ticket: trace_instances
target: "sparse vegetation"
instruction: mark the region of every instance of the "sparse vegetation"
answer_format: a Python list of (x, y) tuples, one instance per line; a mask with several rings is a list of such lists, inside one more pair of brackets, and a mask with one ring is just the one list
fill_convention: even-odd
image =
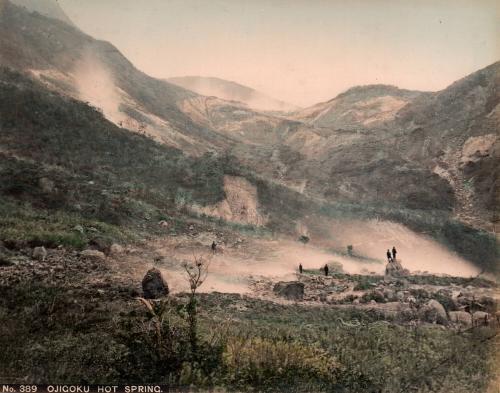
[[(487, 328), (478, 328), (466, 333), (459, 333), (430, 326), (413, 327), (380, 320), (380, 316), (368, 312), (320, 307), (285, 306), (235, 295), (210, 294), (196, 295), (199, 303), (199, 342), (195, 359), (190, 356), (189, 324), (183, 313), (189, 301), (189, 295), (152, 303), (147, 308), (118, 295), (113, 301), (102, 298), (93, 288), (79, 289), (68, 298), (66, 288), (35, 285), (15, 288), (0, 287), (2, 313), (16, 313), (16, 323), (5, 317), (0, 338), (3, 350), (0, 356), (2, 367), (13, 382), (18, 380), (57, 383), (142, 383), (151, 382), (175, 385), (221, 386), (242, 391), (272, 391), (321, 392), (334, 391), (357, 392), (438, 391), (442, 392), (479, 391), (489, 383), (489, 356), (492, 349), (487, 340), (494, 332)], [(82, 320), (81, 307), (86, 309)], [(18, 362), (30, 358), (32, 362)], [(95, 302), (84, 299), (101, 299)]]

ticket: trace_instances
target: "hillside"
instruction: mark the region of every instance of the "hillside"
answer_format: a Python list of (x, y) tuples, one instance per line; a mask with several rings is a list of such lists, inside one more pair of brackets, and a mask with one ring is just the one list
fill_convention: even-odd
[[(0, 197), (3, 201), (2, 219), (12, 223), (0, 229), (0, 239), (13, 244), (51, 244), (62, 242), (74, 246), (83, 247), (89, 239), (84, 234), (73, 231), (73, 226), (81, 224), (80, 220), (100, 222), (110, 236), (123, 241), (127, 233), (138, 237), (159, 231), (158, 222), (162, 220), (184, 220), (200, 215), (194, 210), (222, 202), (230, 191), (225, 186), (225, 178), (231, 175), (259, 191), (254, 203), (276, 229), (289, 227), (292, 219), (305, 212), (306, 199), (297, 193), (259, 178), (249, 170), (242, 167), (234, 157), (225, 154), (209, 153), (193, 158), (179, 150), (154, 141), (149, 138), (118, 127), (109, 121), (97, 110), (81, 102), (47, 89), (45, 85), (4, 67), (0, 73), (0, 154), (3, 158), (0, 164), (0, 172), (3, 180), (0, 186)], [(41, 229), (45, 214), (52, 215), (51, 228)], [(285, 199), (290, 206), (279, 206)], [(247, 224), (245, 216), (242, 225)]]
[(170, 83), (152, 78), (138, 70), (110, 43), (96, 40), (67, 24), (15, 6), (7, 0), (2, 0), (0, 20), (0, 65), (8, 66), (21, 71), (28, 71), (52, 89), (89, 103), (102, 111), (107, 118), (117, 124), (121, 124), (134, 131), (144, 133), (169, 145), (199, 154), (219, 146), (227, 146), (230, 141), (214, 132), (195, 123), (178, 108), (178, 102), (197, 95)]
[(420, 97), (399, 112), (393, 127), (402, 130), (402, 135), (398, 138), (397, 145), (409, 158), (420, 162), (448, 181), (453, 188), (457, 197), (456, 214), (465, 222), (475, 225), (486, 222), (490, 230), (499, 224), (500, 193), (498, 180), (500, 164), (500, 140), (499, 136), (500, 124), (500, 62), (497, 62), (454, 83), (443, 91)]
[[(419, 274), (390, 281), (365, 269), (382, 271), (384, 266), (377, 260), (319, 247), (320, 232), (327, 238), (331, 221), (321, 221), (321, 217), (337, 215), (338, 234), (351, 234), (360, 241), (360, 229), (375, 224), (375, 232), (385, 244), (395, 227), (385, 227), (377, 220), (357, 226), (346, 226), (345, 215), (369, 215), (361, 206), (319, 206), (299, 194), (263, 181), (228, 157), (207, 154), (196, 159), (179, 151), (112, 124), (98, 111), (81, 102), (52, 91), (44, 85), (9, 69), (0, 69), (0, 289), (0, 315), (6, 322), (0, 326), (0, 364), (9, 383), (25, 382), (90, 383), (160, 383), (211, 388), (222, 385), (230, 391), (265, 391), (269, 384), (303, 392), (322, 391), (333, 385), (351, 393), (364, 389), (379, 390), (414, 386), (423, 392), (430, 385), (447, 389), (486, 387), (494, 375), (488, 362), (492, 349), (483, 340), (495, 336), (495, 325), (471, 327), (464, 335), (462, 322), (450, 319), (464, 308), (494, 314), (496, 285), (482, 278)], [(184, 263), (195, 255), (206, 255), (213, 238), (226, 249), (212, 258), (209, 277), (197, 296), (196, 348), (190, 342)], [(239, 203), (252, 193), (252, 185), (256, 190), (258, 212), (268, 220), (265, 226), (234, 224), (189, 210), (192, 205), (209, 207), (224, 200)], [(142, 294), (140, 283), (147, 268), (161, 269), (168, 278), (170, 296), (154, 301), (137, 301)], [(302, 282), (307, 295), (295, 302), (272, 290), (277, 276)], [(300, 244), (293, 236), (286, 239), (274, 234), (293, 230), (295, 219), (309, 227), (313, 245)], [(333, 273), (331, 277), (318, 276), (320, 263), (333, 264), (340, 259), (347, 270), (365, 268), (362, 274)], [(455, 263), (450, 269), (478, 271), (464, 260), (461, 266), (453, 255), (424, 238), (443, 264), (445, 257)], [(426, 311), (427, 304), (445, 304), (445, 316)], [(32, 249), (44, 245), (48, 256), (38, 259)], [(227, 177), (240, 179), (237, 190), (228, 188)], [(298, 260), (307, 268), (302, 275), (295, 273)], [(440, 366), (457, 353), (462, 354), (448, 367)], [(361, 366), (367, 369), (362, 380), (354, 370)], [(423, 267), (413, 255), (407, 266)], [(263, 362), (263, 356), (271, 352), (280, 355)], [(393, 371), (403, 360), (409, 366), (400, 371)], [(465, 370), (473, 370), (478, 380), (472, 380)], [(246, 348), (241, 357), (235, 357), (242, 345)], [(435, 227), (447, 231), (450, 227), (440, 223)], [(245, 295), (219, 292), (239, 292), (243, 286)], [(35, 357), (36, 367), (29, 361), (18, 361)], [(186, 366), (197, 371), (186, 374)], [(371, 211), (374, 217), (384, 212)], [(432, 266), (438, 271), (448, 267)]]
[[(477, 191), (465, 181), (465, 187), (450, 179), (432, 163), (439, 155), (439, 150), (425, 149), (427, 155), (415, 154), (415, 147), (429, 143), (412, 124), (431, 106), (426, 100), (446, 96), (448, 89), (438, 93), (420, 93), (379, 85), (352, 88), (328, 103), (323, 127), (304, 119), (279, 117), (250, 109), (243, 104), (214, 97), (201, 96), (172, 84), (152, 78), (139, 71), (111, 44), (95, 40), (61, 21), (30, 13), (3, 0), (0, 28), (0, 63), (29, 74), (51, 90), (87, 103), (95, 107), (117, 126), (139, 133), (189, 155), (201, 157), (208, 151), (219, 157), (231, 156), (233, 166), (243, 165), (248, 178), (265, 185), (259, 191), (281, 221), (271, 220), (272, 226), (290, 232), (305, 205), (353, 205), (357, 211), (371, 211), (366, 216), (388, 217), (418, 230), (428, 230), (425, 217), (415, 221), (409, 219), (430, 208), (447, 223), (457, 218), (462, 222), (459, 230), (445, 235), (447, 245), (467, 253), (476, 263), (491, 265), (496, 255), (489, 244), (485, 249), (486, 259), (472, 250), (464, 251), (463, 236), (473, 239), (488, 238), (480, 229), (491, 230), (494, 220), (495, 171), (491, 170), (497, 161), (488, 153), (479, 153), (480, 176), (475, 176)], [(480, 110), (482, 104), (478, 101), (476, 110), (461, 113), (461, 125), (473, 120), (481, 126), (473, 134), (478, 136), (488, 112)], [(303, 202), (286, 206), (272, 195), (267, 185), (279, 187), (281, 192)], [(491, 96), (495, 73), (487, 72), (483, 78), (488, 87), (485, 91), (486, 96)], [(479, 82), (466, 77), (462, 90), (473, 89)], [(463, 212), (473, 198), (478, 208), (465, 216)], [(384, 107), (385, 96), (400, 102), (396, 106)], [(443, 236), (435, 222), (430, 233), (442, 240)], [(452, 155), (456, 155), (464, 145), (452, 143), (450, 138)], [(435, 125), (429, 125), (429, 133), (436, 136), (441, 132)], [(477, 140), (469, 140), (468, 146), (473, 149)], [(470, 127), (461, 131), (465, 137)], [(222, 185), (222, 176), (217, 184)]]
[(370, 85), (366, 86), (356, 86), (340, 94), (332, 100), (309, 107), (292, 114), (294, 118), (316, 127), (349, 130), (357, 130), (382, 128), (387, 123), (393, 120), (398, 111), (421, 95), (426, 95), (426, 93), (401, 89), (394, 86), (384, 85)]
[(270, 97), (263, 93), (251, 88), (235, 82), (213, 77), (188, 76), (176, 77), (168, 78), (169, 82), (205, 96), (213, 96), (221, 98), (228, 101), (235, 101), (243, 103), (255, 110), (267, 111), (290, 112), (298, 109), (296, 106)]

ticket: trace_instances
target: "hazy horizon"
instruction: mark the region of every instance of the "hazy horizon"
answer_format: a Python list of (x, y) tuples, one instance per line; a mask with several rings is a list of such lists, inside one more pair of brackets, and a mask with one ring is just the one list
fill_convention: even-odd
[(493, 0), (418, 2), (381, 0), (344, 2), (338, 1), (273, 0), (248, 2), (221, 0), (207, 2), (196, 0), (150, 0), (146, 3), (127, 0), (86, 0), (58, 0), (60, 5), (75, 24), (89, 35), (112, 42), (141, 70), (155, 77), (203, 76), (221, 78), (251, 87), (277, 99), (301, 106), (307, 106), (330, 99), (354, 85), (389, 84), (408, 89), (436, 91), (467, 75), (500, 59), (500, 7)]

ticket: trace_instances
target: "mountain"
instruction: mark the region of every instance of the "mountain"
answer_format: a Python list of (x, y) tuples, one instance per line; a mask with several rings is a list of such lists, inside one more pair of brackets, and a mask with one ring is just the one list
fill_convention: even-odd
[[(274, 217), (266, 222), (269, 229), (291, 233), (299, 222), (310, 212), (306, 206), (315, 206), (327, 215), (354, 216), (361, 219), (384, 218), (403, 223), (418, 231), (425, 231), (455, 249), (466, 244), (482, 244), (488, 257), (482, 257), (473, 246), (459, 251), (477, 263), (494, 258), (491, 246), (485, 246), (479, 230), (491, 231), (496, 219), (496, 154), (498, 122), (497, 64), (476, 73), (438, 93), (421, 93), (380, 85), (355, 87), (328, 102), (288, 115), (257, 111), (239, 102), (204, 96), (171, 83), (150, 77), (134, 67), (112, 44), (94, 39), (64, 22), (33, 13), (2, 0), (0, 20), (0, 64), (40, 82), (47, 90), (88, 104), (125, 132), (131, 131), (142, 134), (188, 156), (203, 157), (209, 152), (219, 158), (203, 169), (220, 173), (221, 166), (230, 165), (223, 174), (253, 179), (257, 189), (249, 193), (260, 204), (270, 207), (267, 213)], [(192, 197), (196, 191), (180, 184), (172, 188), (173, 195), (194, 205), (200, 204)], [(210, 200), (211, 207), (197, 212), (220, 212), (224, 204), (224, 192), (217, 177), (218, 199)], [(322, 222), (319, 212), (314, 221)], [(237, 188), (241, 181), (232, 181)]]
[[(447, 202), (454, 216), (469, 225), (491, 230), (498, 224), (500, 200), (498, 181), (500, 112), (499, 106), (500, 63), (498, 62), (467, 76), (438, 92), (416, 92), (383, 85), (358, 86), (350, 89), (331, 100), (294, 113), (293, 118), (315, 128), (314, 137), (306, 127), (289, 139), (288, 144), (307, 158), (294, 164), (304, 171), (316, 162), (314, 172), (321, 173), (316, 185), (324, 185), (316, 191), (324, 195), (333, 192), (332, 197), (358, 200), (367, 197), (376, 199), (382, 195), (384, 201), (395, 201), (388, 193), (375, 190), (368, 191), (366, 187), (374, 178), (385, 190), (394, 189), (393, 182), (405, 181), (413, 178), (400, 169), (414, 167), (424, 173), (437, 175), (448, 184), (433, 188), (443, 197), (449, 187), (454, 197)], [(422, 193), (429, 189), (421, 183), (412, 181), (402, 186), (406, 191), (389, 192), (408, 201), (425, 201)], [(419, 197), (409, 197), (405, 192), (419, 184)], [(382, 172), (386, 178), (376, 177), (367, 169), (371, 164), (376, 172), (387, 166)], [(425, 205), (430, 206), (442, 199), (434, 195)], [(290, 167), (289, 171), (297, 173), (298, 169)], [(361, 176), (355, 182), (353, 176)], [(331, 177), (326, 174), (333, 170)], [(311, 177), (307, 182), (312, 186)]]
[(2, 0), (0, 19), (0, 65), (7, 66), (30, 74), (54, 90), (89, 103), (102, 111), (109, 120), (128, 129), (146, 134), (166, 144), (198, 154), (217, 147), (228, 146), (231, 141), (220, 135), (195, 123), (179, 109), (178, 103), (197, 95), (170, 83), (150, 77), (134, 67), (114, 46), (107, 42), (96, 40), (68, 24), (36, 13), (32, 13), (6, 0)]
[(242, 103), (202, 96), (166, 81), (153, 78), (140, 71), (110, 43), (96, 40), (70, 25), (14, 5), (7, 0), (1, 0), (3, 5), (0, 17), (0, 64), (28, 73), (45, 84), (51, 89), (88, 103), (102, 111), (107, 119), (124, 128), (147, 135), (156, 140), (189, 153), (198, 155), (208, 151), (224, 151), (239, 143), (268, 143), (277, 139), (287, 120), (270, 114), (261, 114)]
[(182, 77), (173, 77), (168, 79), (169, 82), (185, 88), (205, 96), (215, 96), (230, 101), (235, 101), (243, 103), (254, 110), (287, 112), (299, 110), (297, 106), (275, 99), (261, 92), (235, 82), (213, 77), (188, 76)]
[(36, 12), (44, 16), (62, 21), (74, 27), (74, 24), (59, 5), (57, 0), (9, 0), (14, 4), (24, 8), (31, 12)]
[(384, 85), (368, 85), (366, 86), (356, 86), (339, 95), (333, 99), (296, 112), (293, 116), (294, 119), (322, 128), (330, 128), (350, 130), (368, 129), (380, 127), (394, 119), (397, 112), (406, 105), (418, 97), (426, 94), (421, 92), (401, 89), (394, 86)]
[(500, 125), (500, 61), (455, 82), (444, 90), (434, 93), (421, 96), (405, 107), (398, 113), (393, 125), (395, 129), (402, 130), (402, 134), (398, 141), (398, 148), (412, 160), (420, 162), (448, 181), (454, 189), (458, 202), (454, 211), (460, 219), (473, 225), (487, 222), (497, 226), (500, 224), (500, 185), (499, 181), (500, 161), (500, 139), (499, 135)]

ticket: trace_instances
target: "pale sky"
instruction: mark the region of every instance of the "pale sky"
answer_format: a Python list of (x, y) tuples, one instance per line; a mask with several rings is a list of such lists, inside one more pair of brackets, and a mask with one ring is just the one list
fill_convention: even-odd
[(159, 78), (190, 75), (214, 76), (244, 84), (291, 103), (304, 106), (327, 100), (352, 86), (377, 83), (392, 84), (402, 88), (438, 91), (460, 78), (500, 59), (500, 7), (496, 1), (484, 0), (344, 0), (142, 0), (58, 0), (59, 4), (76, 25), (95, 38), (107, 40), (114, 44), (142, 71)]

